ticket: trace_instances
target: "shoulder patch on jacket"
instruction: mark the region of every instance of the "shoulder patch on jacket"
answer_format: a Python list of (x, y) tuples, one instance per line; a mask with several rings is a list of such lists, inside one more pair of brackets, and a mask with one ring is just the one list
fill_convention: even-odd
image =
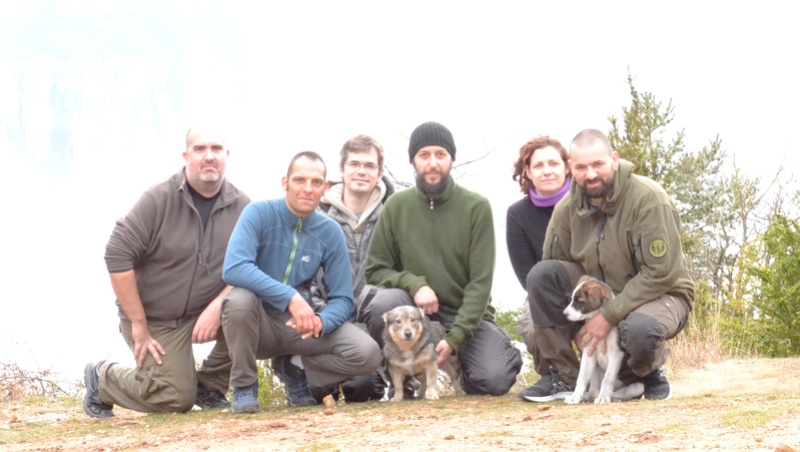
[(666, 255), (667, 251), (667, 246), (665, 242), (661, 239), (657, 239), (652, 241), (649, 247), (649, 251), (652, 256), (656, 258), (660, 258)]

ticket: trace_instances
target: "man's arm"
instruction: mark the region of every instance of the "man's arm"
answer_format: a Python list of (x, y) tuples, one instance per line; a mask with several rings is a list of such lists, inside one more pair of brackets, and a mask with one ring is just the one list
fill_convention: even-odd
[(472, 208), (469, 219), (470, 223), (469, 280), (468, 284), (464, 287), (463, 302), (446, 337), (449, 344), (457, 351), (465, 341), (471, 338), (483, 317), (490, 302), (495, 259), (495, 239), (492, 212), (488, 201), (484, 198)]
[(281, 221), (270, 212), (268, 207), (261, 203), (250, 203), (242, 212), (229, 240), (224, 261), (222, 277), (227, 284), (248, 289), (258, 295), (262, 302), (266, 302), (283, 312), (287, 312), (291, 300), (298, 293), (295, 289), (272, 278), (258, 267), (257, 263), (258, 251), (264, 225), (271, 225)]
[(222, 300), (225, 298), (233, 286), (227, 285), (214, 300), (213, 299), (200, 315), (193, 329), (192, 338), (192, 343), (205, 343), (216, 339), (216, 335), (220, 327), (221, 320), (220, 316)]
[(680, 238), (678, 212), (668, 203), (643, 209), (631, 229), (637, 242), (641, 239), (642, 248), (640, 251), (642, 260), (639, 264), (640, 271), (626, 283), (623, 289), (611, 303), (605, 303), (600, 312), (611, 324), (616, 325), (631, 312), (643, 304), (655, 299), (675, 289), (683, 277), (688, 279)]
[(120, 307), (132, 325), (132, 333), (134, 341), (134, 357), (138, 367), (142, 367), (146, 354), (150, 353), (158, 364), (162, 364), (161, 357), (165, 352), (159, 343), (150, 336), (145, 312), (139, 294), (134, 269), (118, 273), (110, 273), (111, 284), (119, 303)]

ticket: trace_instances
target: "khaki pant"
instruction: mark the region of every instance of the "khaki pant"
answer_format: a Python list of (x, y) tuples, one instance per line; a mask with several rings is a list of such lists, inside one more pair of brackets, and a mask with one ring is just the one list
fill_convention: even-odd
[[(175, 327), (149, 326), (150, 334), (164, 349), (166, 353), (162, 358), (162, 364), (158, 366), (151, 354), (147, 355), (141, 368), (125, 367), (115, 363), (105, 368), (99, 375), (100, 399), (105, 403), (141, 412), (155, 412), (162, 413), (185, 412), (192, 408), (196, 399), (198, 382), (208, 389), (225, 394), (228, 390), (228, 381), (230, 370), (227, 345), (222, 334), (222, 328), (218, 331), (215, 345), (199, 371), (196, 371), (191, 339), (192, 331), (197, 319), (196, 316)], [(134, 345), (131, 322), (121, 319), (120, 331), (132, 352)]]
[[(583, 323), (568, 322), (562, 312), (570, 302), (566, 294), (570, 294), (580, 278), (585, 272), (580, 265), (569, 262), (549, 260), (537, 263), (527, 275), (528, 300), (534, 328), (533, 352), (535, 370), (542, 376), (553, 366), (566, 383), (575, 385), (579, 369), (579, 361), (572, 345), (573, 338)], [(620, 345), (628, 357), (620, 373), (620, 379), (627, 382), (647, 375), (663, 365), (668, 357), (665, 342), (678, 334), (686, 324), (690, 309), (687, 303), (680, 298), (667, 294), (643, 304), (632, 312), (618, 325)]]
[(365, 331), (348, 321), (320, 338), (301, 339), (295, 330), (285, 325), (292, 314), (272, 309), (265, 309), (254, 293), (242, 288), (234, 287), (222, 302), (222, 325), (229, 348), (232, 365), (230, 383), (232, 387), (247, 387), (257, 380), (256, 360), (289, 355), (300, 355), (310, 388), (319, 388), (337, 384), (351, 377), (370, 375), (378, 368), (382, 359), (382, 353), (379, 347)]

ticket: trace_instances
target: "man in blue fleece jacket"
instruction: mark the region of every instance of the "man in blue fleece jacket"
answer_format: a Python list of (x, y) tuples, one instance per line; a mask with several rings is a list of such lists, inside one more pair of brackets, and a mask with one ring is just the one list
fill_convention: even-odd
[[(223, 268), (223, 280), (234, 287), (222, 303), (222, 328), (228, 343), (232, 364), (230, 385), (234, 388), (232, 410), (235, 414), (259, 412), (256, 360), (288, 355), (295, 355), (278, 374), (290, 379), (294, 394), (286, 393), (291, 406), (301, 406), (313, 403), (309, 389), (330, 386), (353, 376), (372, 374), (381, 363), (382, 355), (377, 343), (365, 332), (347, 321), (352, 315), (354, 303), (349, 256), (343, 233), (338, 224), (316, 210), (321, 198), (327, 187), (325, 166), (320, 156), (312, 152), (302, 152), (293, 158), (282, 184), (287, 195), (282, 199), (253, 202), (244, 209), (229, 241)], [(324, 269), (324, 282), (328, 290), (328, 302), (316, 312), (309, 302), (308, 286), (320, 268)]]

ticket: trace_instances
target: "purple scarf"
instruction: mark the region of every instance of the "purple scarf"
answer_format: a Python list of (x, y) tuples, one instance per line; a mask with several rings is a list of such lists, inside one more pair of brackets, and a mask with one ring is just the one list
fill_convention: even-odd
[(561, 189), (557, 192), (551, 195), (538, 195), (533, 184), (530, 189), (530, 199), (533, 204), (538, 207), (551, 207), (556, 205), (560, 199), (568, 193), (571, 179), (568, 175)]

